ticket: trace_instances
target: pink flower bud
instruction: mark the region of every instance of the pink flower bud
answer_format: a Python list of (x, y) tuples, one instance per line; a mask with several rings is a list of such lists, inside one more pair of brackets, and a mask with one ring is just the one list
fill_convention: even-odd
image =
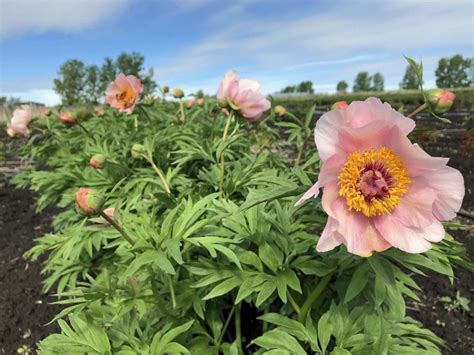
[(96, 214), (100, 212), (104, 203), (104, 199), (102, 195), (97, 191), (93, 189), (87, 188), (81, 188), (76, 192), (75, 197), (76, 205), (77, 209), (81, 214), (89, 216)]
[(345, 110), (349, 106), (347, 102), (345, 101), (337, 101), (331, 106), (331, 110), (339, 109), (340, 110)]
[(163, 93), (165, 93), (165, 94), (169, 92), (169, 86), (165, 85), (162, 89)]
[(96, 154), (91, 157), (89, 162), (90, 166), (96, 169), (102, 169), (104, 166), (106, 161), (106, 157), (102, 154)]
[(73, 125), (76, 121), (76, 119), (70, 114), (72, 113), (66, 112), (61, 112), (59, 116), (61, 122), (65, 124), (66, 125)]
[(199, 106), (203, 106), (205, 103), (205, 99), (203, 98), (198, 98), (196, 101), (196, 102)]
[(32, 114), (31, 109), (28, 105), (24, 105), (20, 108), (15, 109), (13, 113), (13, 117), (8, 127), (11, 131), (9, 135), (13, 132), (16, 134), (21, 135), (25, 137), (30, 137), (30, 132), (28, 127), (32, 119)]
[(276, 105), (278, 106), (275, 106), (274, 110), (276, 115), (278, 115), (280, 117), (284, 116), (286, 113), (286, 108), (280, 105)]
[(116, 208), (110, 207), (112, 208), (108, 208), (103, 211), (105, 215), (106, 214), (109, 217), (113, 218), (114, 217), (115, 209)]
[(427, 92), (427, 99), (430, 106), (433, 112), (437, 114), (441, 114), (447, 112), (452, 106), (456, 96), (453, 92), (447, 90), (441, 89), (433, 89)]
[(103, 117), (105, 113), (103, 108), (97, 108), (96, 107), (95, 112), (98, 117)]
[(191, 108), (193, 106), (194, 102), (194, 100), (192, 99), (190, 99), (186, 101), (186, 104), (188, 108)]

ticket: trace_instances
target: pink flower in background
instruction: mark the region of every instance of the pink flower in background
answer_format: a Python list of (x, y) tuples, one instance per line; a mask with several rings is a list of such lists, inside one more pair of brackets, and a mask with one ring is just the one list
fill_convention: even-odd
[(76, 121), (76, 120), (72, 115), (71, 113), (67, 112), (61, 112), (59, 116), (60, 121), (63, 123), (67, 125), (71, 125), (75, 123)]
[(223, 101), (230, 106), (233, 110), (237, 111), (245, 118), (250, 121), (257, 121), (262, 116), (263, 112), (267, 111), (271, 106), (270, 102), (265, 97), (260, 94), (260, 86), (257, 81), (245, 79), (238, 79), (236, 72), (232, 70), (225, 75), (221, 82), (217, 92), (217, 99)]
[(13, 118), (12, 118), (7, 130), (8, 133), (11, 137), (11, 134), (18, 134), (27, 137), (31, 136), (28, 127), (32, 119), (32, 112), (30, 106), (24, 105), (19, 108), (15, 109), (13, 113)]
[(444, 238), (445, 232), (440, 222), (454, 218), (461, 205), (464, 195), (464, 181), (459, 171), (447, 166), (448, 159), (428, 156), (417, 144), (412, 144), (407, 136), (415, 127), (414, 121), (402, 115), (375, 97), (362, 102), (353, 102), (344, 110), (334, 110), (325, 114), (318, 120), (315, 130), (315, 141), (323, 164), (317, 182), (302, 196), (297, 205), (319, 194), (319, 189), (323, 187), (322, 205), (329, 218), (317, 246), (317, 251), (328, 251), (341, 244), (346, 245), (349, 252), (362, 256), (369, 256), (375, 251), (382, 251), (392, 247), (411, 253), (420, 253), (429, 250), (432, 242), (438, 242)]
[(337, 109), (343, 110), (348, 108), (347, 107), (349, 106), (347, 102), (345, 101), (338, 101), (334, 103), (331, 108), (332, 110)]
[(111, 106), (117, 109), (121, 112), (132, 113), (139, 99), (139, 94), (143, 92), (144, 86), (138, 78), (132, 75), (125, 76), (124, 74), (120, 74), (107, 88), (105, 102)]

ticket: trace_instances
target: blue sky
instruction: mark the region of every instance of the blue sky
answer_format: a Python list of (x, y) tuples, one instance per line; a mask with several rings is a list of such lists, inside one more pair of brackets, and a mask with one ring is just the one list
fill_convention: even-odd
[(405, 69), (404, 54), (424, 60), (426, 86), (434, 86), (434, 70), (440, 57), (461, 53), (466, 56), (473, 56), (474, 30), (474, 3), (470, 0), (379, 0), (329, 1), (305, 0), (243, 0), (239, 1), (221, 0), (70, 0), (0, 0), (0, 94), (53, 104), (60, 100), (53, 90), (53, 80), (60, 65), (68, 59), (77, 58), (88, 64), (100, 65), (106, 55), (114, 58), (122, 51), (138, 51), (146, 57), (146, 67), (154, 67), (155, 80), (162, 85), (179, 86), (189, 93), (201, 89), (214, 95), (220, 79), (227, 70), (236, 69), (241, 77), (259, 80), (264, 93), (273, 93), (285, 86), (311, 79), (317, 92), (333, 92), (338, 80), (346, 80), (351, 86), (357, 72), (364, 70), (373, 73), (379, 71), (384, 75), (387, 89), (396, 89)]

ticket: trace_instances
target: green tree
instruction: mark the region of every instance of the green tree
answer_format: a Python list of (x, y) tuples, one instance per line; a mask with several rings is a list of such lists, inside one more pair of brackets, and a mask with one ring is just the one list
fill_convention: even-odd
[(375, 91), (377, 92), (384, 91), (384, 78), (382, 74), (378, 72), (372, 76), (371, 77), (371, 91)]
[(302, 81), (296, 88), (296, 92), (303, 93), (307, 93), (311, 94), (315, 92), (314, 91), (312, 85), (313, 85), (312, 81)]
[(348, 85), (346, 81), (339, 81), (337, 85), (336, 89), (338, 93), (346, 93), (347, 91)]
[(471, 64), (471, 59), (467, 58), (462, 58), (464, 57), (459, 54), (450, 58), (446, 57), (439, 60), (437, 69), (435, 70), (436, 82), (437, 87), (442, 88), (446, 88), (467, 87), (471, 85), (471, 81), (468, 74)]
[(371, 81), (368, 72), (359, 72), (356, 77), (354, 82), (353, 89), (354, 92), (366, 91), (370, 91), (371, 87)]
[(409, 65), (406, 68), (406, 69), (405, 73), (401, 82), (399, 85), (401, 89), (409, 90), (412, 89), (418, 89), (419, 85), (419, 81), (416, 73), (413, 67)]
[(81, 60), (73, 59), (65, 62), (60, 68), (58, 73), (59, 77), (54, 80), (54, 89), (61, 97), (62, 103), (66, 105), (72, 105), (84, 102), (84, 90), (86, 82), (86, 71), (84, 63)]
[(99, 68), (95, 65), (91, 65), (86, 68), (86, 81), (85, 92), (86, 100), (92, 103), (96, 104), (103, 95), (103, 91), (101, 89), (100, 76), (100, 72)]
[(281, 90), (281, 93), (294, 93), (296, 91), (296, 87), (294, 86), (289, 86), (285, 87), (285, 88)]
[(104, 92), (105, 94), (106, 89), (109, 84), (110, 83), (115, 80), (116, 76), (118, 75), (117, 70), (117, 68), (114, 62), (110, 57), (106, 57), (102, 66), (100, 69), (100, 75), (99, 73), (100, 81), (100, 90), (103, 96)]

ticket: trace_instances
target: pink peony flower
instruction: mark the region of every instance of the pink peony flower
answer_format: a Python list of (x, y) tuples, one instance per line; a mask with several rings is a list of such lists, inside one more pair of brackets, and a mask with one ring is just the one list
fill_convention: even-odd
[(19, 108), (15, 109), (13, 113), (13, 117), (7, 129), (8, 134), (11, 136), (12, 133), (21, 135), (27, 137), (31, 136), (28, 127), (32, 119), (32, 113), (31, 109), (28, 105), (24, 105)]
[(322, 205), (329, 218), (317, 246), (317, 251), (328, 251), (341, 244), (346, 245), (349, 252), (362, 256), (369, 256), (375, 251), (382, 251), (392, 247), (411, 253), (420, 253), (429, 250), (432, 242), (438, 242), (444, 238), (445, 232), (440, 222), (454, 218), (461, 205), (464, 194), (464, 181), (459, 171), (447, 166), (448, 159), (428, 156), (417, 144), (412, 144), (407, 136), (415, 127), (414, 121), (402, 115), (375, 97), (365, 101), (351, 103), (346, 110), (334, 110), (325, 114), (318, 120), (315, 130), (315, 141), (323, 163), (318, 180), (298, 201), (297, 205), (319, 194), (319, 189), (323, 187)]
[(261, 95), (259, 89), (260, 85), (257, 81), (245, 79), (238, 79), (236, 72), (232, 70), (225, 75), (221, 82), (217, 92), (217, 99), (223, 101), (230, 106), (233, 110), (238, 111), (243, 117), (252, 122), (257, 121), (262, 116), (263, 112), (267, 111), (271, 106), (270, 102), (265, 97)]
[(139, 95), (144, 90), (144, 86), (138, 78), (132, 75), (125, 76), (124, 74), (119, 74), (114, 82), (110, 83), (107, 88), (105, 102), (112, 107), (117, 108), (121, 112), (132, 113), (137, 103), (138, 103)]
[(345, 101), (338, 101), (334, 103), (331, 108), (332, 110), (337, 109), (338, 109), (342, 110), (347, 109), (348, 105), (349, 104)]

